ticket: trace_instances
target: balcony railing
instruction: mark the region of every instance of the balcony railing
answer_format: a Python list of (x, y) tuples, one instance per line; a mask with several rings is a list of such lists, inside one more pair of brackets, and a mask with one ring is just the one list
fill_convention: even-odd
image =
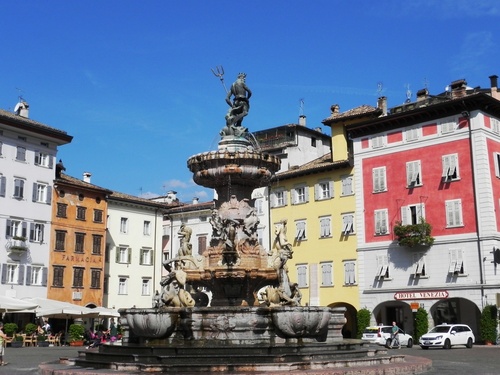
[(27, 251), (28, 249), (28, 245), (26, 239), (23, 237), (12, 237), (7, 243), (6, 247), (9, 252), (16, 253), (23, 253)]

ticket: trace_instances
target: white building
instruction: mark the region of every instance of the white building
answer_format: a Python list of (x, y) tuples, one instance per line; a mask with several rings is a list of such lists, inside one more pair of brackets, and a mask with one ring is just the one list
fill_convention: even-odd
[(152, 299), (161, 279), (162, 261), (162, 221), (166, 206), (161, 203), (124, 194), (117, 192), (113, 192), (108, 201), (108, 223), (106, 243), (105, 284), (104, 306), (119, 308), (143, 307), (148, 308), (152, 306)]
[(47, 280), (50, 236), (52, 191), (58, 147), (71, 142), (72, 137), (65, 132), (32, 120), (28, 118), (28, 104), (21, 101), (16, 107), (16, 113), (0, 110), (0, 264), (1, 268), (0, 285), (0, 294), (19, 298), (30, 297), (47, 297)]

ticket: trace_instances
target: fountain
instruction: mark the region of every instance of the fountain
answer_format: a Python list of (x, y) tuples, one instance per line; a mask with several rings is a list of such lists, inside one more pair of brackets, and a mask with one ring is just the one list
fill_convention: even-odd
[[(250, 195), (255, 188), (267, 185), (273, 173), (279, 169), (280, 161), (277, 157), (262, 153), (249, 141), (247, 129), (242, 127), (241, 121), (248, 112), (251, 92), (245, 84), (245, 75), (240, 73), (237, 80), (227, 92), (226, 100), (230, 106), (217, 150), (194, 155), (186, 161), (196, 183), (216, 190), (218, 196), (217, 205), (211, 215), (212, 234), (209, 248), (200, 256), (192, 254), (190, 241), (191, 229), (184, 225), (179, 232), (182, 242), (177, 256), (163, 264), (169, 273), (161, 282), (161, 293), (154, 298), (154, 307), (121, 309), (120, 323), (124, 331), (121, 345), (102, 345), (98, 351), (85, 351), (74, 362), (77, 366), (110, 369), (115, 371), (179, 373), (283, 371), (325, 369), (374, 362), (374, 350), (368, 348), (359, 340), (343, 339), (341, 330), (346, 321), (344, 316), (345, 308), (301, 306), (301, 295), (297, 284), (289, 281), (286, 263), (293, 256), (293, 249), (286, 237), (286, 219), (275, 226), (275, 246), (269, 252), (259, 244), (257, 233), (258, 218)], [(402, 356), (394, 356), (390, 361), (403, 361)]]

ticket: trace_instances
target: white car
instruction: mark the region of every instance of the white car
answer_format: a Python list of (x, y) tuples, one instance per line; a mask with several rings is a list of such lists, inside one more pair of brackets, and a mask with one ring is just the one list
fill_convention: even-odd
[(430, 347), (441, 347), (445, 349), (449, 349), (453, 346), (458, 345), (464, 345), (468, 348), (472, 348), (475, 338), (474, 334), (469, 326), (464, 324), (441, 324), (433, 328), (427, 333), (420, 337), (420, 345), (422, 349), (427, 349)]
[[(390, 346), (391, 338), (392, 326), (372, 326), (365, 329), (362, 336), (362, 340), (366, 342), (381, 345), (388, 347)], [(401, 346), (405, 346), (409, 348), (413, 347), (413, 340), (412, 336), (399, 329), (398, 339)]]

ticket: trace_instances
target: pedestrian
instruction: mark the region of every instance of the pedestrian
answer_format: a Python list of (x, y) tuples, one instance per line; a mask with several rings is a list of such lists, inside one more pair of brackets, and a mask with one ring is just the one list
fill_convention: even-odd
[(0, 366), (3, 366), (8, 364), (8, 362), (5, 362), (4, 360), (4, 356), (6, 341), (4, 340), (8, 337), (7, 336), (3, 331), (3, 324), (4, 323), (0, 322)]
[(395, 321), (392, 322), (391, 335), (391, 343), (390, 347), (393, 348), (397, 342), (398, 348), (399, 349), (401, 348), (400, 341), (399, 343), (398, 336), (399, 330), (400, 330)]
[(118, 333), (117, 327), (115, 323), (114, 318), (111, 318), (110, 321), (110, 325), (109, 332), (110, 340), (113, 344), (116, 341)]

